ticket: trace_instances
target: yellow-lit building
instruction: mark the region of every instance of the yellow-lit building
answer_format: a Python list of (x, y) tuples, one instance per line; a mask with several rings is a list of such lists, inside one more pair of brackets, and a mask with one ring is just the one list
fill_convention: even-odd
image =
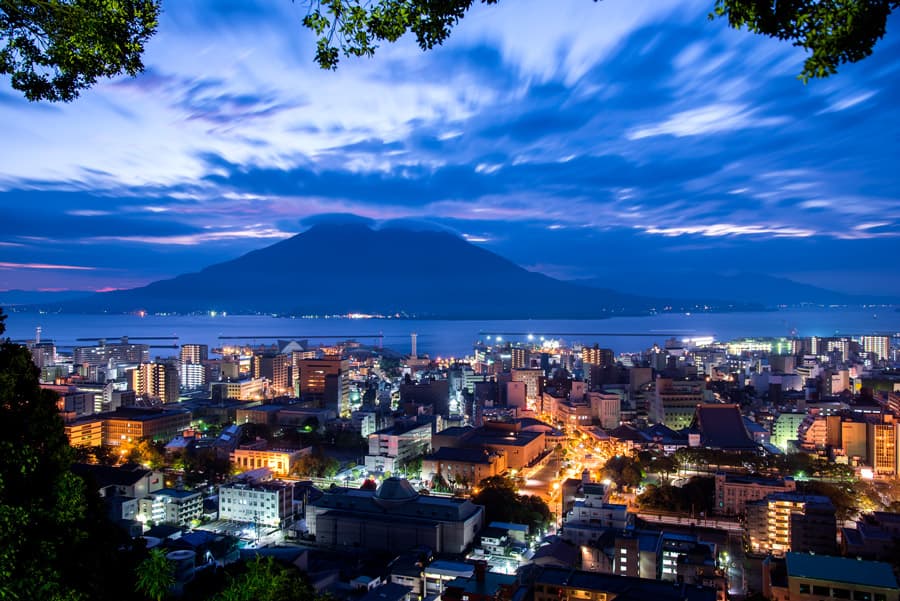
[(885, 414), (883, 423), (871, 423), (867, 424), (868, 461), (876, 476), (895, 476), (898, 472), (898, 449), (897, 440), (900, 423), (894, 422), (892, 416)]
[(269, 468), (274, 476), (282, 477), (289, 475), (295, 464), (304, 453), (304, 450), (295, 450), (275, 449), (267, 450), (248, 448), (239, 448), (231, 453), (230, 460), (235, 467), (242, 471), (264, 468)]
[(165, 403), (177, 403), (179, 396), (180, 382), (177, 367), (166, 363), (142, 363), (130, 372), (130, 386), (136, 395), (158, 399)]
[(103, 445), (104, 441), (104, 422), (103, 418), (90, 417), (82, 419), (65, 424), (65, 432), (68, 438), (70, 446), (75, 447), (79, 446), (96, 447)]

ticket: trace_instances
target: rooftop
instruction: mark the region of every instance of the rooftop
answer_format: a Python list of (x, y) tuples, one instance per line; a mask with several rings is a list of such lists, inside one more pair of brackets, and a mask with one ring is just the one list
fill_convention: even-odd
[(864, 561), (849, 558), (789, 552), (786, 556), (786, 564), (789, 577), (802, 577), (829, 581), (896, 589), (898, 588), (897, 580), (890, 565), (882, 562)]

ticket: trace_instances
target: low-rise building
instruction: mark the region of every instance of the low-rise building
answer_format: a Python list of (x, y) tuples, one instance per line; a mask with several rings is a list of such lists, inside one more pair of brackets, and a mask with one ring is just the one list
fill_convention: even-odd
[(219, 519), (256, 524), (276, 528), (285, 526), (293, 516), (294, 484), (277, 481), (263, 481), (245, 480), (219, 486)]
[(785, 559), (786, 571), (786, 582), (779, 582), (767, 577), (769, 573), (764, 573), (763, 594), (774, 601), (818, 601), (822, 599), (851, 599), (855, 601), (898, 601), (900, 597), (900, 588), (890, 564), (839, 557), (788, 552)]
[(150, 494), (138, 501), (138, 520), (154, 525), (167, 524), (181, 526), (188, 526), (193, 520), (197, 520), (202, 516), (203, 502), (201, 493), (194, 491), (182, 491), (165, 488)]
[(783, 492), (792, 492), (796, 490), (796, 485), (792, 477), (777, 479), (718, 472), (715, 477), (715, 502), (716, 512), (723, 515), (740, 515), (744, 513), (746, 503), (750, 501), (757, 501), (771, 494)]
[(443, 447), (423, 459), (422, 466), (422, 477), (430, 481), (439, 475), (447, 482), (465, 483), (473, 487), (486, 478), (503, 474), (506, 470), (505, 454), (486, 449), (459, 448)]
[(284, 449), (263, 449), (251, 448), (249, 444), (236, 449), (231, 453), (230, 458), (233, 466), (242, 471), (252, 470), (265, 467), (270, 469), (274, 476), (281, 477), (289, 475), (296, 463), (302, 455), (308, 453), (311, 449), (296, 450)]
[(406, 550), (413, 546), (426, 546), (438, 553), (461, 553), (473, 543), (483, 524), (484, 510), (467, 499), (420, 496), (406, 480), (393, 477), (385, 480), (376, 491), (339, 488), (329, 489), (318, 499), (309, 503), (306, 510), (306, 520), (309, 531), (320, 544), (336, 547), (356, 547), (380, 551), (397, 551)]
[(431, 423), (419, 424), (414, 424), (399, 425), (372, 433), (368, 436), (369, 452), (366, 456), (365, 463), (367, 469), (371, 471), (382, 472), (388, 471), (393, 472), (398, 471), (406, 462), (429, 451), (431, 446), (432, 427)]
[(642, 599), (652, 599), (656, 601), (716, 601), (718, 592), (713, 588), (684, 583), (674, 583), (635, 577), (615, 575), (552, 567), (543, 569), (534, 579), (534, 601), (614, 601), (618, 598), (631, 600)]

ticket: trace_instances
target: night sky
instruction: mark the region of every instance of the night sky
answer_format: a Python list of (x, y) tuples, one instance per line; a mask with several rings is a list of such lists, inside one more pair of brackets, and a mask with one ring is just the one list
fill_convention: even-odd
[[(316, 221), (351, 212), (380, 224), (399, 221), (448, 228), (533, 270), (568, 279), (674, 270), (768, 273), (843, 291), (900, 295), (900, 30), (895, 15), (872, 57), (828, 79), (803, 84), (797, 77), (805, 54), (791, 45), (729, 29), (724, 21), (706, 19), (714, 0), (507, 0), (494, 7), (477, 6), (460, 24), (444, 47), (423, 54), (410, 39), (380, 48), (373, 59), (343, 59), (337, 72), (320, 71), (312, 61), (315, 40), (300, 24), (305, 10), (289, 0), (169, 0), (146, 55), (144, 75), (101, 83), (70, 105), (29, 104), (0, 79), (0, 114), (4, 143), (0, 148), (0, 289), (101, 289), (131, 287), (219, 262), (303, 231)], [(609, 287), (628, 290), (622, 279)]]

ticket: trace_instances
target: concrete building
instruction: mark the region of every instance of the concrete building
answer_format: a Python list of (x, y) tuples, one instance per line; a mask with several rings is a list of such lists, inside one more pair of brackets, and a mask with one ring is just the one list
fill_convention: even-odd
[(882, 335), (871, 335), (867, 336), (862, 336), (860, 342), (864, 352), (873, 354), (878, 361), (884, 361), (890, 359), (890, 337)]
[(599, 421), (600, 427), (606, 430), (610, 430), (614, 429), (620, 425), (621, 417), (621, 409), (622, 397), (617, 393), (587, 392), (586, 399), (591, 406), (592, 412)]
[(776, 419), (773, 424), (772, 433), (770, 440), (771, 443), (783, 451), (787, 450), (789, 441), (794, 441), (798, 440), (798, 430), (806, 415), (805, 413), (781, 413)]
[(423, 545), (433, 549), (435, 553), (462, 553), (474, 542), (483, 524), (483, 508), (466, 499), (421, 496), (404, 480), (394, 477), (385, 480), (376, 491), (336, 488), (327, 490), (322, 497), (307, 504), (306, 521), (310, 532), (320, 545), (395, 552)]
[(288, 355), (273, 353), (260, 353), (253, 355), (251, 363), (251, 378), (256, 379), (265, 379), (269, 381), (272, 392), (275, 396), (283, 396), (293, 392), (293, 388), (290, 381), (291, 359)]
[(770, 554), (777, 557), (783, 556), (790, 551), (830, 554), (834, 553), (836, 545), (836, 527), (835, 508), (827, 497), (794, 493), (777, 493), (760, 500), (746, 503), (745, 507), (746, 517), (745, 528), (749, 548), (756, 553)]
[(128, 363), (137, 364), (149, 362), (149, 346), (145, 344), (130, 344), (127, 337), (123, 337), (120, 343), (113, 343), (107, 344), (105, 340), (100, 340), (97, 346), (75, 347), (73, 351), (73, 364), (77, 366), (90, 365), (94, 366), (107, 365), (111, 359), (118, 363)]
[(116, 411), (95, 415), (103, 420), (103, 434), (104, 444), (110, 446), (118, 446), (125, 442), (129, 442), (145, 438), (157, 441), (168, 441), (190, 427), (191, 419), (190, 411), (183, 409), (164, 409), (119, 408)]
[(207, 367), (199, 363), (194, 363), (182, 362), (180, 365), (180, 385), (183, 390), (194, 390), (204, 388), (207, 383)]
[(180, 350), (179, 359), (181, 363), (196, 364), (201, 364), (208, 360), (208, 345), (202, 344), (183, 344)]
[(200, 492), (192, 491), (183, 491), (166, 488), (150, 494), (139, 500), (137, 520), (155, 525), (166, 524), (178, 526), (189, 526), (193, 520), (199, 520), (203, 512), (203, 500)]
[(293, 518), (294, 484), (277, 481), (258, 481), (250, 479), (219, 486), (219, 519), (262, 525), (274, 528), (284, 527)]
[(712, 399), (706, 387), (705, 381), (687, 380), (675, 380), (668, 378), (658, 377), (655, 383), (655, 388), (649, 411), (649, 420), (654, 423), (664, 423), (667, 427), (677, 430), (689, 427), (693, 419), (697, 405)]
[(543, 370), (539, 369), (513, 369), (511, 372), (513, 382), (523, 382), (525, 386), (526, 401), (529, 408), (534, 408), (542, 392), (541, 384), (544, 376)]
[(891, 416), (884, 415), (882, 423), (867, 423), (867, 443), (868, 453), (867, 462), (872, 468), (876, 476), (894, 476), (898, 474), (898, 449), (898, 430), (900, 430), (900, 422), (895, 422)]
[(506, 468), (505, 454), (485, 449), (443, 447), (425, 457), (422, 463), (421, 477), (426, 480), (431, 481), (439, 474), (447, 483), (459, 483), (468, 486), (475, 486), (485, 478), (505, 474)]
[(243, 471), (265, 468), (270, 469), (273, 475), (279, 477), (288, 476), (302, 455), (309, 452), (310, 448), (302, 450), (273, 449), (269, 450), (252, 448), (248, 445), (238, 448), (231, 453), (230, 458), (233, 466)]
[(334, 355), (317, 359), (313, 358), (298, 358), (295, 362), (294, 384), (296, 393), (301, 399), (319, 402), (323, 407), (333, 409), (340, 417), (349, 415), (350, 382), (349, 377), (350, 362)]
[(431, 445), (432, 427), (431, 423), (399, 425), (372, 433), (368, 436), (369, 451), (365, 459), (366, 468), (370, 471), (381, 472), (389, 471), (393, 472), (399, 470), (404, 463), (420, 455), (424, 455), (430, 451)]
[(900, 597), (900, 589), (890, 564), (839, 557), (790, 552), (785, 556), (786, 581), (776, 581), (764, 571), (763, 594), (774, 601), (819, 601), (823, 599), (852, 599), (856, 601), (898, 601)]
[(657, 601), (717, 601), (717, 589), (685, 583), (675, 584), (658, 580), (583, 571), (566, 568), (543, 568), (534, 580), (534, 601), (604, 601), (650, 599)]
[(265, 399), (268, 395), (268, 384), (267, 380), (261, 379), (246, 379), (242, 380), (234, 380), (218, 382), (214, 382), (210, 384), (210, 394), (213, 401), (218, 402), (222, 402), (226, 400), (257, 401)]
[(775, 479), (740, 475), (720, 472), (715, 475), (715, 498), (716, 512), (723, 515), (743, 515), (747, 502), (760, 500), (771, 494), (796, 491), (796, 484), (791, 476), (780, 479)]
[(159, 400), (164, 403), (177, 403), (179, 398), (180, 382), (177, 368), (174, 364), (166, 363), (143, 363), (130, 371), (130, 389), (135, 391), (136, 395)]

